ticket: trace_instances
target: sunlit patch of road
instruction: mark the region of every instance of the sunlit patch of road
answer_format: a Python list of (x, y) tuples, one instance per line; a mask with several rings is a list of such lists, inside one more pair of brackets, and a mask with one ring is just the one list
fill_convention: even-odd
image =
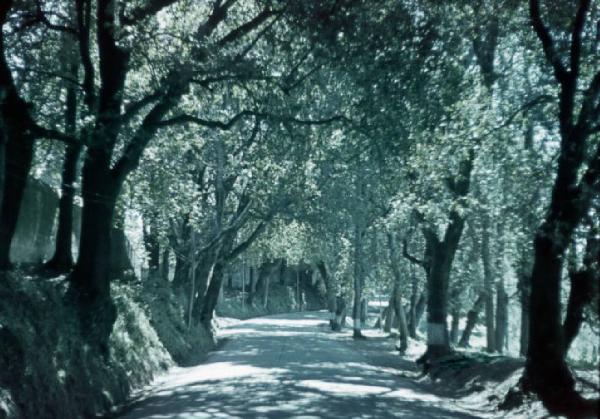
[(401, 417), (406, 418), (474, 418), (478, 417), (456, 407), (449, 400), (440, 398), (421, 390), (411, 381), (394, 372), (391, 368), (383, 368), (371, 363), (347, 335), (329, 332), (326, 326), (326, 313), (296, 313), (252, 319), (234, 324), (224, 329), (220, 335), (228, 340), (219, 350), (209, 356), (205, 363), (191, 368), (179, 368), (162, 378), (147, 395), (133, 404), (119, 417), (125, 419), (152, 418), (340, 418), (344, 417), (363, 418)]

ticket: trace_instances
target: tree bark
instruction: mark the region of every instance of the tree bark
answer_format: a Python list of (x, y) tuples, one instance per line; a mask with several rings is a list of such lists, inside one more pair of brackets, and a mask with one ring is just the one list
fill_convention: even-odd
[(354, 295), (352, 317), (353, 315), (353, 338), (363, 338), (362, 332), (361, 315), (362, 296), (364, 280), (363, 279), (362, 241), (362, 232), (358, 226), (355, 226), (354, 239), (354, 279), (353, 283), (354, 287)]
[(564, 253), (572, 239), (573, 232), (591, 206), (592, 200), (599, 193), (600, 163), (600, 146), (597, 147), (582, 176), (580, 172), (585, 159), (586, 141), (591, 133), (592, 118), (587, 114), (591, 106), (590, 100), (600, 93), (600, 73), (596, 73), (583, 95), (584, 99), (577, 116), (575, 110), (579, 78), (579, 62), (582, 49), (582, 34), (590, 3), (586, 0), (579, 2), (571, 30), (569, 55), (569, 70), (564, 67), (563, 60), (555, 49), (554, 39), (541, 18), (539, 0), (529, 0), (531, 23), (541, 43), (548, 62), (552, 65), (556, 81), (559, 87), (558, 120), (561, 139), (557, 171), (552, 190), (549, 207), (542, 224), (538, 227), (534, 241), (534, 259), (531, 277), (530, 322), (528, 352), (523, 381), (525, 389), (535, 391), (551, 414), (573, 417), (596, 417), (598, 413), (598, 400), (586, 400), (575, 390), (575, 382), (565, 360), (565, 338), (561, 318), (561, 284)]
[(408, 348), (408, 329), (405, 312), (404, 308), (402, 304), (402, 291), (398, 283), (395, 287), (394, 292), (393, 305), (395, 317), (398, 319), (398, 327), (399, 341), (397, 345), (398, 351), (402, 354), (404, 354)]
[(160, 265), (160, 278), (165, 282), (169, 280), (169, 268), (170, 254), (170, 250), (167, 246), (163, 250)]
[(210, 330), (212, 327), (212, 321), (214, 317), (214, 312), (218, 303), (218, 299), (222, 285), (224, 276), (224, 269), (225, 267), (221, 261), (217, 261), (213, 268), (212, 277), (205, 296), (202, 306), (202, 310), (200, 316), (200, 322)]
[[(75, 183), (77, 176), (77, 167), (82, 148), (82, 144), (73, 144), (66, 147), (63, 166), (61, 186), (61, 194), (59, 203), (58, 224), (56, 238), (55, 251), (53, 257), (45, 264), (44, 269), (55, 272), (66, 272), (72, 269), (74, 264), (72, 253), (73, 215), (73, 210), (75, 191)], [(67, 81), (66, 92), (66, 100), (64, 125), (66, 134), (75, 137), (77, 129), (77, 86)], [(79, 60), (71, 34), (66, 36), (64, 47), (68, 55), (66, 70), (73, 80), (78, 80)]]
[(317, 263), (317, 268), (324, 282), (326, 291), (327, 304), (329, 313), (329, 322), (330, 326), (334, 331), (335, 327), (335, 317), (336, 305), (335, 290), (332, 278), (328, 274), (326, 266), (323, 260)]
[(496, 350), (501, 353), (503, 353), (506, 344), (506, 340), (508, 329), (508, 296), (505, 290), (504, 281), (500, 279), (496, 286), (496, 304), (495, 339)]
[(452, 310), (451, 315), (452, 317), (450, 333), (450, 341), (452, 345), (456, 345), (458, 341), (459, 330), (460, 312), (459, 308), (456, 305)]
[(487, 345), (485, 350), (488, 352), (494, 352), (496, 349), (495, 332), (494, 317), (495, 313), (494, 306), (494, 294), (493, 285), (494, 281), (492, 267), (490, 243), (490, 223), (489, 216), (486, 212), (483, 216), (483, 225), (481, 254), (484, 276), (484, 296), (486, 336)]
[(158, 233), (155, 224), (155, 217), (153, 216), (144, 219), (143, 234), (144, 245), (148, 259), (148, 267), (150, 276), (158, 273), (160, 266), (160, 247)]
[(529, 333), (529, 310), (530, 291), (531, 269), (527, 268), (529, 258), (529, 254), (521, 257), (517, 274), (518, 276), (518, 280), (517, 287), (519, 291), (519, 297), (521, 313), (520, 332), (520, 343), (519, 352), (521, 356), (525, 357), (528, 351)]
[(478, 320), (479, 314), (481, 310), (484, 305), (485, 297), (485, 292), (479, 293), (474, 305), (471, 309), (467, 314), (467, 321), (460, 340), (458, 345), (461, 347), (469, 347), (469, 343), (471, 334)]
[(81, 236), (78, 260), (70, 277), (73, 292), (78, 302), (83, 332), (92, 344), (96, 345), (103, 354), (108, 352), (108, 341), (116, 316), (116, 308), (110, 297), (110, 260), (112, 224), (119, 188), (115, 183), (110, 172), (110, 155), (106, 150), (88, 150), (89, 158), (86, 159), (83, 170), (82, 194), (84, 198), (84, 203), (82, 214)]
[[(447, 324), (448, 304), (448, 291), (451, 268), (463, 232), (465, 221), (456, 208), (450, 212), (448, 225), (445, 232), (443, 240), (439, 239), (436, 232), (430, 226), (426, 226), (422, 229), (426, 242), (428, 253), (425, 258), (427, 268), (427, 294), (428, 310), (427, 349), (425, 354), (417, 361), (426, 365), (430, 359), (446, 355), (451, 351)], [(451, 182), (451, 190), (457, 199), (464, 198), (469, 192), (471, 174), (475, 157), (474, 149), (470, 149), (466, 159), (461, 162), (459, 171)]]
[(73, 268), (74, 263), (72, 255), (73, 215), (74, 195), (75, 195), (74, 184), (76, 179), (77, 165), (81, 151), (81, 146), (76, 145), (74, 146), (67, 146), (64, 159), (62, 178), (61, 195), (59, 203), (58, 224), (56, 236), (56, 242), (54, 255), (45, 265), (45, 269), (55, 272), (66, 272)]
[(417, 302), (415, 313), (415, 325), (414, 323), (415, 330), (415, 334), (416, 336), (416, 331), (418, 328), (420, 324), (427, 305), (427, 297), (426, 292), (421, 292), (421, 293)]
[(383, 329), (385, 333), (390, 333), (391, 331), (394, 320), (394, 310), (393, 308), (394, 304), (393, 297), (389, 299), (388, 306), (384, 311), (384, 322)]
[(567, 305), (566, 314), (563, 324), (564, 336), (564, 350), (566, 355), (579, 330), (584, 319), (583, 315), (584, 309), (591, 302), (594, 297), (594, 283), (600, 283), (600, 275), (597, 264), (600, 263), (600, 240), (596, 235), (597, 233), (594, 228), (590, 228), (587, 240), (583, 263), (583, 267), (578, 270), (571, 270), (569, 273), (571, 288)]
[[(418, 280), (417, 276), (411, 266), (411, 272), (412, 288), (410, 300), (409, 316), (408, 321), (408, 330), (410, 338), (416, 339), (417, 319), (417, 305), (419, 298), (419, 291)], [(424, 298), (422, 293), (420, 296)]]

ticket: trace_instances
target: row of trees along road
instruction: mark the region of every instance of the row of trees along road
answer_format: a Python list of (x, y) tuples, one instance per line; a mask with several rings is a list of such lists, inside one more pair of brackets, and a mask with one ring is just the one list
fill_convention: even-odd
[[(55, 255), (42, 267), (46, 272), (69, 273), (71, 303), (78, 306), (82, 328), (92, 347), (104, 353), (117, 314), (110, 293), (111, 274), (108, 257), (113, 227), (131, 213), (141, 216), (149, 272), (171, 282), (190, 326), (209, 328), (228, 266), (245, 254), (262, 261), (256, 275), (264, 280), (282, 257), (310, 261), (321, 274), (334, 328), (339, 320), (338, 293), (351, 293), (354, 336), (361, 337), (363, 299), (371, 292), (389, 289), (388, 325), (397, 317), (401, 352), (415, 336), (421, 316), (426, 315), (427, 350), (421, 362), (451, 353), (453, 345), (468, 346), (478, 320), (486, 325), (486, 350), (503, 352), (510, 345), (509, 316), (513, 305), (519, 306), (520, 351), (527, 359), (522, 388), (537, 393), (552, 413), (592, 412), (599, 405), (578, 395), (566, 358), (582, 324), (597, 329), (600, 185), (600, 133), (599, 4), (595, 1), (553, 2), (501, 0), (467, 2), (332, 0), (215, 0), (207, 3), (172, 0), (22, 0), (6, 0), (0, 7), (0, 269), (11, 269), (9, 254), (27, 178), (37, 177), (61, 190)], [(75, 261), (71, 253), (74, 205), (82, 205), (80, 247)]]

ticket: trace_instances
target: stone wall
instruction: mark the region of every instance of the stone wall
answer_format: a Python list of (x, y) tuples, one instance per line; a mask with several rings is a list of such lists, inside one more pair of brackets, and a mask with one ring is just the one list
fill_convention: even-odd
[(54, 240), (57, 222), (58, 202), (58, 195), (47, 185), (39, 180), (31, 179), (27, 183), (15, 234), (11, 247), (10, 257), (13, 262), (19, 264), (32, 264), (39, 263), (51, 256), (54, 249)]

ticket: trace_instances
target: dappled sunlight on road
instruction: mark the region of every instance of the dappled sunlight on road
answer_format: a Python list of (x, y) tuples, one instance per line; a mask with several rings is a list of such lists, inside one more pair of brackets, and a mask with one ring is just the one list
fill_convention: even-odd
[[(222, 348), (209, 356), (205, 363), (196, 367), (176, 369), (141, 400), (132, 404), (122, 417), (127, 419), (148, 418), (333, 418), (348, 417), (371, 418), (399, 417), (406, 418), (477, 418), (453, 406), (450, 402), (419, 390), (413, 382), (404, 378), (392, 367), (372, 364), (363, 350), (365, 346), (379, 344), (375, 339), (361, 343), (353, 341), (347, 334), (330, 332), (326, 326), (326, 313), (294, 313), (244, 321), (227, 328), (221, 335), (227, 339)], [(407, 362), (394, 355), (398, 363)]]
[(389, 392), (391, 388), (357, 384), (343, 383), (318, 380), (303, 380), (298, 383), (298, 385), (322, 391), (328, 393), (350, 395), (355, 395), (378, 394)]

